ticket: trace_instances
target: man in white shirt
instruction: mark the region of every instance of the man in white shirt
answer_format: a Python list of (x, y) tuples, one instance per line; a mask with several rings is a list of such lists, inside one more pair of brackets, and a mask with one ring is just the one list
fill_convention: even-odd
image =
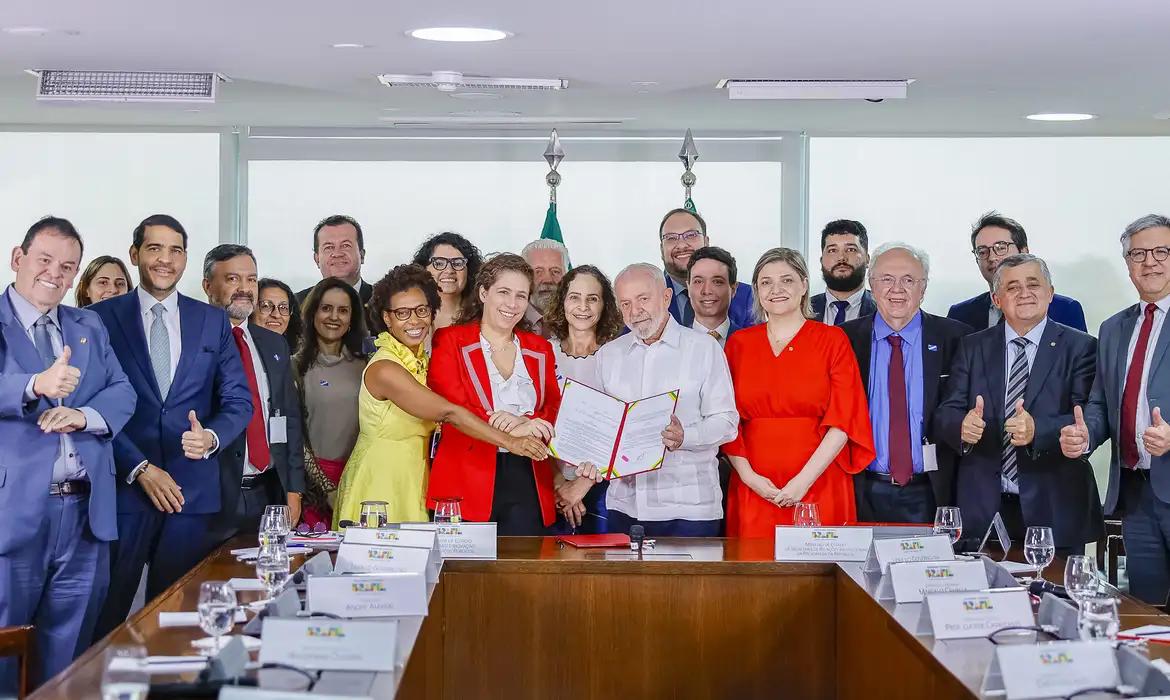
[(640, 262), (624, 269), (615, 279), (615, 291), (624, 322), (633, 331), (605, 345), (597, 353), (603, 390), (627, 402), (677, 389), (680, 393), (674, 416), (662, 432), (665, 455), (661, 468), (611, 481), (607, 493), (610, 532), (627, 532), (634, 523), (644, 526), (646, 536), (717, 536), (723, 514), (717, 464), (718, 447), (734, 438), (739, 425), (730, 373), (720, 346), (704, 332), (681, 326), (669, 313), (672, 294), (659, 268)]
[(717, 246), (707, 246), (694, 251), (687, 266), (687, 288), (694, 314), (692, 328), (705, 332), (719, 342), (720, 347), (724, 347), (729, 336), (741, 328), (730, 319), (729, 310), (736, 285), (737, 269), (735, 258), (727, 251)]

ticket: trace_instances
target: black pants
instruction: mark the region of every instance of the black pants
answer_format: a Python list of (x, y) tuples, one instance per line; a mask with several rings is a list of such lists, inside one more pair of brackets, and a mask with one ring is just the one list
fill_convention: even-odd
[(496, 473), (490, 520), (497, 522), (497, 533), (501, 536), (541, 536), (546, 534), (538, 497), (531, 459), (507, 453), (498, 453), (496, 463)]
[[(1012, 540), (1013, 548), (1023, 549), (1027, 526), (1024, 520), (1020, 499), (1017, 494), (1001, 493), (1001, 499), (1000, 514)], [(1085, 547), (1083, 543), (1079, 545), (1068, 547), (1056, 547), (1056, 557), (1067, 557), (1074, 554), (1084, 554)]]
[(929, 478), (924, 475), (919, 475), (906, 486), (897, 486), (879, 476), (866, 472), (860, 482), (861, 492), (860, 497), (868, 508), (869, 513), (875, 522), (898, 523), (933, 524), (935, 515), (935, 499)]
[(271, 468), (257, 476), (251, 488), (241, 488), (239, 498), (234, 510), (224, 507), (225, 522), (216, 525), (223, 528), (218, 534), (223, 541), (242, 533), (249, 534), (258, 533), (261, 519), (265, 510), (268, 505), (285, 505), (287, 501), (276, 470)]

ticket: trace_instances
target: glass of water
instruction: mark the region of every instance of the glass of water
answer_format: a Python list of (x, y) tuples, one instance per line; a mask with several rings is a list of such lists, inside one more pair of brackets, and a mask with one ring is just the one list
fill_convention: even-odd
[(388, 522), (388, 503), (385, 501), (362, 501), (359, 518), (359, 525), (363, 528), (382, 528), (387, 526)]
[(943, 506), (936, 509), (933, 531), (936, 534), (944, 534), (948, 536), (952, 545), (953, 545), (960, 539), (962, 531), (962, 521), (959, 507), (953, 507)]
[(264, 586), (269, 598), (274, 597), (283, 587), (289, 578), (290, 564), (287, 548), (283, 545), (273, 543), (263, 545), (259, 548), (256, 561), (256, 567), (257, 577)]
[(143, 646), (110, 646), (105, 653), (105, 664), (101, 684), (102, 700), (145, 700), (148, 694), (150, 683), (146, 664), (147, 652)]
[(291, 528), (289, 523), (287, 506), (281, 505), (268, 505), (261, 519), (259, 535), (261, 544), (278, 543), (285, 546)]
[(1119, 631), (1119, 620), (1118, 599), (1112, 596), (1096, 594), (1085, 596), (1079, 601), (1078, 622), (1079, 637), (1083, 640), (1104, 639), (1115, 640)]
[(436, 505), (434, 513), (434, 523), (458, 524), (462, 521), (461, 512), (461, 499), (456, 497), (436, 498)]
[(1051, 528), (1046, 526), (1029, 526), (1026, 531), (1024, 541), (1024, 552), (1025, 560), (1037, 570), (1036, 579), (1043, 579), (1043, 572), (1046, 567), (1051, 564), (1055, 556), (1055, 547), (1053, 535)]
[(1091, 557), (1083, 555), (1074, 555), (1067, 558), (1064, 576), (1064, 583), (1066, 591), (1071, 598), (1080, 606), (1082, 600), (1097, 595), (1100, 589), (1100, 580), (1098, 576), (1095, 562)]
[(215, 641), (215, 654), (221, 649), (221, 636), (230, 633), (234, 625), (235, 612), (238, 606), (236, 594), (230, 583), (222, 581), (208, 581), (201, 584), (197, 609), (199, 617), (199, 623), (202, 630), (213, 637)]
[(794, 507), (793, 522), (794, 526), (799, 527), (820, 527), (821, 523), (818, 505), (815, 503), (798, 502)]

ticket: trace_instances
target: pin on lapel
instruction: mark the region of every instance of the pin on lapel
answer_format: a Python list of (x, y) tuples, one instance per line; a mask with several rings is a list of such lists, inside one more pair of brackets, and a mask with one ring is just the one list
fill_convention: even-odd
[(938, 348), (937, 345), (928, 345), (927, 347), (928, 351), (935, 352), (939, 349)]
[(274, 354), (274, 360), (278, 362), (280, 361), (280, 358), (278, 354)]
[(86, 337), (82, 337), (79, 339), (79, 343), (81, 344), (85, 344), (87, 343), (87, 339)]
[(1055, 347), (1056, 346), (1056, 342), (1055, 341), (1051, 341), (1050, 344), (1051, 347)]

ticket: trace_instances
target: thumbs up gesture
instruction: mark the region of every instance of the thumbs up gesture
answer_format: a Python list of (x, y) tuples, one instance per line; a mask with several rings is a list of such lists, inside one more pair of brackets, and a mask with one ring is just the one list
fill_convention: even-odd
[(1152, 410), (1151, 419), (1151, 424), (1143, 433), (1142, 437), (1145, 448), (1153, 457), (1160, 457), (1170, 451), (1170, 425), (1163, 418), (1160, 411), (1160, 407), (1156, 407)]
[(188, 412), (188, 419), (190, 423), (190, 429), (182, 434), (182, 446), (185, 457), (192, 460), (201, 459), (215, 447), (215, 435), (202, 427), (194, 410)]
[(1073, 459), (1081, 457), (1089, 447), (1089, 431), (1084, 419), (1082, 408), (1074, 405), (1074, 423), (1061, 429), (1059, 440), (1063, 456)]
[(1010, 437), (1010, 442), (1013, 446), (1020, 447), (1030, 444), (1034, 438), (1035, 428), (1034, 418), (1025, 409), (1023, 399), (1017, 399), (1014, 416), (1005, 422), (1004, 429), (1006, 434)]
[(984, 406), (984, 402), (981, 395), (977, 395), (974, 407), (968, 412), (963, 421), (961, 427), (961, 438), (963, 442), (972, 445), (977, 444), (982, 437), (985, 426), (985, 422), (983, 418)]
[(35, 376), (33, 390), (36, 395), (51, 399), (63, 399), (71, 394), (78, 386), (81, 374), (78, 368), (70, 366), (71, 350), (66, 344), (61, 354), (51, 366)]

